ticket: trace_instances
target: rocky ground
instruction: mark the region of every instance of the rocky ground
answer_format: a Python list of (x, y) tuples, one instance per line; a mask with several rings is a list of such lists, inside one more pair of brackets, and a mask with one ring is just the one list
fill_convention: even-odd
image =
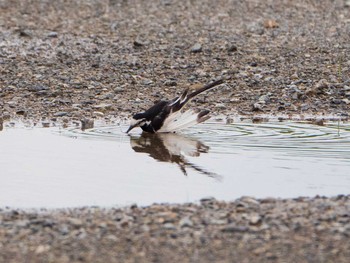
[(349, 1), (294, 1), (231, 1), (227, 0), (211, 1), (149, 1), (133, 0), (69, 1), (57, 0), (9, 1), (1, 0), (0, 6), (0, 111), (5, 118), (20, 116), (31, 118), (55, 118), (110, 117), (129, 117), (131, 113), (147, 108), (160, 98), (172, 98), (186, 87), (200, 85), (220, 77), (226, 78), (226, 84), (216, 90), (196, 99), (194, 105), (211, 109), (215, 113), (230, 115), (252, 115), (257, 114), (280, 115), (340, 115), (347, 118), (350, 106), (350, 38)]
[(154, 205), (147, 207), (133, 206), (119, 209), (87, 208), (68, 210), (34, 212), (6, 209), (0, 211), (0, 262), (151, 262), (350, 262), (350, 196), (339, 196), (334, 198), (317, 197), (313, 199), (301, 198), (290, 200), (263, 199), (257, 200), (247, 196), (230, 203), (220, 202), (213, 199), (203, 199), (200, 204), (168, 205)]
[[(225, 78), (225, 84), (213, 91), (195, 99), (191, 105), (210, 109), (214, 115), (231, 116), (313, 116), (318, 118), (333, 116), (348, 119), (350, 106), (350, 0), (269, 1), (204, 0), (178, 1), (107, 0), (47, 1), (43, 0), (15, 1), (0, 0), (0, 131), (4, 120), (20, 118), (48, 121), (79, 121), (83, 118), (127, 118), (133, 113), (146, 108), (161, 98), (172, 98), (188, 86), (197, 87), (218, 78)], [(0, 262), (244, 262), (350, 262), (350, 204), (349, 195), (333, 198), (285, 200), (243, 198), (230, 203), (204, 199), (200, 205), (155, 205), (143, 208), (133, 207), (118, 209), (86, 208), (81, 209), (33, 212), (4, 209), (0, 210)]]

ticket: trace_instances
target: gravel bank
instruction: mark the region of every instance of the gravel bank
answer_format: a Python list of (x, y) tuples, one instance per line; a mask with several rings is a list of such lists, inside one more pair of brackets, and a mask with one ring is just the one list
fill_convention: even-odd
[(349, 1), (262, 1), (230, 1), (226, 0), (212, 1), (116, 1), (112, 0), (96, 1), (51, 1), (35, 0), (30, 2), (20, 1), (0, 1), (0, 111), (6, 118), (24, 115), (29, 118), (47, 118), (118, 117), (129, 117), (131, 113), (147, 108), (162, 97), (171, 98), (188, 86), (205, 84), (215, 78), (222, 77), (227, 78), (226, 84), (216, 91), (195, 100), (195, 106), (208, 108), (217, 114), (250, 116), (256, 114), (283, 115), (340, 115), (347, 118), (350, 107), (350, 43)]
[(229, 203), (221, 202), (211, 199), (203, 199), (200, 204), (166, 205), (154, 205), (147, 207), (134, 206), (118, 209), (88, 208), (34, 212), (6, 209), (0, 211), (0, 262), (176, 262), (350, 262), (350, 196), (340, 196), (332, 198), (300, 198), (291, 200), (267, 199), (257, 200), (248, 196)]
[[(163, 97), (170, 98), (181, 92), (184, 87), (201, 85), (222, 76), (227, 82), (216, 91), (197, 98), (192, 105), (210, 109), (213, 113), (229, 117), (239, 115), (316, 116), (340, 116), (348, 119), (350, 106), (350, 4), (349, 0), (329, 1), (231, 1), (227, 0), (211, 1), (144, 1), (138, 0), (16, 1), (0, 0), (0, 131), (3, 121), (21, 116), (31, 120), (57, 121), (80, 120), (84, 118), (128, 118), (130, 114), (146, 108)], [(228, 203), (204, 199), (201, 204), (155, 205), (148, 207), (104, 208), (79, 208), (70, 210), (26, 211), (7, 209), (0, 209), (0, 262), (328, 262), (350, 262), (350, 204), (349, 195), (340, 197), (287, 200), (244, 198)]]

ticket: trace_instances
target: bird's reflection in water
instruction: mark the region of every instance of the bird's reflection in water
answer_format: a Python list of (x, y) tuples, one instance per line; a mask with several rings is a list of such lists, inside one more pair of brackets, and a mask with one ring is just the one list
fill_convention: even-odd
[(186, 169), (190, 168), (200, 173), (220, 180), (220, 176), (215, 173), (206, 170), (187, 160), (185, 156), (197, 157), (204, 153), (208, 153), (209, 147), (198, 140), (174, 133), (158, 133), (153, 134), (149, 133), (142, 133), (142, 136), (130, 136), (130, 142), (132, 149), (136, 152), (146, 153), (150, 156), (158, 161), (163, 162), (177, 163), (184, 175), (188, 175)]

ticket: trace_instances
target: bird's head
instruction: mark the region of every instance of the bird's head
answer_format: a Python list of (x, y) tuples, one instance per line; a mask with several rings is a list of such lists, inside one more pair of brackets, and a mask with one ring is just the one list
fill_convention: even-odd
[(130, 125), (127, 131), (125, 132), (128, 133), (133, 129), (133, 128), (143, 126), (146, 122), (147, 121), (145, 117), (144, 117), (142, 113), (139, 113), (135, 114), (132, 118), (130, 122)]

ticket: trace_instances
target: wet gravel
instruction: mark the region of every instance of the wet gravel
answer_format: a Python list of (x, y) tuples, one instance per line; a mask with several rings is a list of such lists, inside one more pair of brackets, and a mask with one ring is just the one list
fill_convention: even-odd
[[(56, 0), (10, 1), (0, 0), (0, 131), (5, 121), (19, 117), (42, 122), (49, 126), (52, 121), (76, 121), (88, 127), (92, 125), (91, 118), (114, 118), (127, 119), (133, 113), (144, 109), (163, 97), (171, 98), (189, 86), (195, 87), (218, 78), (225, 78), (226, 83), (216, 90), (195, 99), (191, 105), (210, 109), (214, 115), (235, 116), (277, 115), (290, 117), (295, 115), (348, 117), (350, 105), (350, 4), (348, 0), (329, 1), (228, 1), (200, 1), (82, 0), (72, 1)], [(207, 199), (198, 204), (137, 206), (122, 208), (80, 208), (68, 210), (25, 211), (8, 208), (0, 209), (0, 262), (263, 262), (350, 262), (350, 206), (349, 195), (330, 198), (302, 198), (290, 200), (244, 198), (228, 203)]]

